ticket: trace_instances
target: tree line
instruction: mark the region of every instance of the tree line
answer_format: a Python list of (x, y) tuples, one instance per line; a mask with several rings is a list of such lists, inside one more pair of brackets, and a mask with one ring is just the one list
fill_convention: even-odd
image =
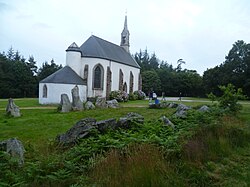
[(173, 65), (169, 64), (165, 61), (158, 59), (155, 53), (149, 55), (146, 48), (143, 52), (135, 53), (134, 57), (137, 62), (141, 67), (142, 81), (143, 81), (142, 86), (143, 91), (146, 93), (153, 91), (157, 93), (157, 95), (162, 95), (163, 91), (166, 96), (179, 96), (180, 94), (183, 96), (204, 96), (204, 91), (202, 81), (202, 77), (198, 74), (196, 70), (182, 69), (182, 65), (186, 62), (182, 59), (177, 60), (177, 67), (173, 67)]
[(0, 98), (7, 98), (11, 97), (15, 98), (28, 97), (38, 97), (38, 85), (39, 81), (43, 79), (61, 68), (63, 66), (55, 64), (53, 58), (50, 63), (45, 61), (40, 68), (37, 67), (36, 62), (33, 56), (29, 56), (27, 60), (21, 55), (19, 51), (15, 51), (12, 47), (5, 53), (5, 52), (0, 53)]
[(150, 55), (146, 50), (135, 53), (134, 57), (137, 62), (141, 67), (142, 78), (143, 82), (143, 91), (146, 93), (153, 91), (160, 95), (164, 92), (166, 96), (179, 96), (180, 94), (183, 96), (191, 96), (200, 97), (207, 96), (207, 94), (212, 93), (217, 96), (221, 96), (222, 94), (221, 90), (219, 87), (224, 85), (233, 84), (237, 89), (240, 88), (242, 89), (244, 94), (249, 98), (250, 96), (250, 44), (245, 43), (242, 39), (234, 43), (232, 48), (226, 57), (224, 62), (214, 68), (208, 69), (204, 72), (203, 76), (199, 75), (196, 70), (182, 69), (182, 66), (185, 62), (182, 58), (177, 61), (176, 67), (173, 67), (173, 65), (166, 62), (158, 59), (155, 53)]
[[(230, 83), (234, 85), (237, 88), (242, 88), (244, 94), (249, 98), (250, 96), (250, 45), (241, 40), (234, 43), (232, 48), (226, 57), (224, 62), (217, 66), (206, 70), (202, 76), (198, 74), (196, 70), (183, 69), (182, 65), (186, 63), (183, 59), (179, 59), (176, 63), (176, 67), (163, 60), (158, 59), (155, 53), (151, 54), (148, 53), (147, 48), (143, 51), (141, 50), (133, 55), (136, 61), (141, 66), (142, 84), (142, 90), (147, 94), (151, 91), (153, 91), (160, 95), (164, 92), (166, 96), (186, 96), (203, 97), (210, 93), (219, 96), (222, 94), (219, 86), (226, 85)], [(19, 51), (14, 51), (12, 47), (6, 53), (4, 52), (0, 53), (0, 98), (17, 97), (38, 97), (38, 83), (49, 75), (62, 68), (62, 65), (57, 65), (52, 58), (50, 63), (45, 61), (40, 68), (37, 67), (36, 62), (33, 56), (29, 56), (27, 60), (21, 55)]]

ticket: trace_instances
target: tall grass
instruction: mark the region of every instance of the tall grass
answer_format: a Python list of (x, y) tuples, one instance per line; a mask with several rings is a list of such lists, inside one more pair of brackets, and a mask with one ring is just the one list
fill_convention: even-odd
[(112, 150), (105, 154), (104, 158), (99, 161), (95, 166), (90, 173), (90, 178), (92, 178), (94, 183), (101, 186), (108, 186), (112, 187), (121, 186), (130, 186), (134, 187), (139, 186), (165, 186), (166, 182), (165, 173), (167, 172), (168, 168), (163, 155), (160, 150), (156, 147), (152, 145), (146, 144), (137, 144), (135, 145), (131, 145), (122, 150)]

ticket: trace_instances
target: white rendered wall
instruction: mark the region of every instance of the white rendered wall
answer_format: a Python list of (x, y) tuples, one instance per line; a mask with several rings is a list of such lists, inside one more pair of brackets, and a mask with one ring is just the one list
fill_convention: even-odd
[[(67, 94), (71, 102), (72, 102), (72, 96), (71, 91), (75, 86), (75, 84), (68, 84), (43, 83), (39, 83), (39, 103), (42, 104), (59, 104), (61, 99), (61, 94)], [(79, 89), (79, 94), (81, 101), (86, 101), (86, 86), (84, 85), (77, 85)], [(47, 88), (47, 98), (43, 98), (43, 86), (46, 84)]]
[[(87, 93), (88, 91), (87, 97), (94, 97), (98, 96), (102, 97), (106, 97), (106, 92), (107, 74), (107, 67), (109, 66), (110, 62), (111, 61), (103, 59), (97, 58), (82, 58), (83, 70), (86, 63), (89, 67), (88, 72), (88, 80), (87, 84), (88, 86)], [(101, 64), (103, 68), (104, 72), (103, 90), (93, 90), (93, 69), (97, 64)]]
[[(127, 82), (127, 90), (129, 93), (130, 79), (130, 70), (133, 74), (134, 78), (134, 82), (133, 91), (139, 90), (138, 89), (140, 69), (112, 61), (103, 59), (95, 58), (82, 58), (82, 72), (85, 65), (86, 64), (88, 64), (89, 68), (88, 79), (88, 90), (87, 88), (88, 96), (86, 97), (94, 97), (99, 96), (106, 97), (106, 93), (107, 73), (107, 67), (109, 66), (111, 70), (112, 74), (111, 81), (112, 79), (111, 86), (111, 91), (118, 90), (119, 88), (119, 73), (120, 69), (122, 69), (124, 77), (123, 79), (123, 83)], [(104, 78), (103, 89), (102, 91), (98, 90), (93, 90), (93, 69), (97, 64), (101, 64), (104, 70)]]
[(67, 51), (66, 54), (66, 65), (67, 65), (73, 69), (80, 77), (81, 75), (81, 73), (83, 68), (81, 62), (81, 53), (76, 51)]
[(126, 81), (127, 85), (127, 92), (129, 92), (130, 82), (130, 71), (131, 71), (134, 77), (134, 80), (133, 91), (137, 91), (138, 90), (138, 86), (139, 82), (138, 83), (139, 78), (140, 70), (139, 68), (134, 68), (136, 67), (129, 66), (115, 62), (113, 62), (111, 63), (112, 79), (112, 85), (111, 90), (118, 90), (119, 88), (119, 75), (120, 69), (122, 70), (123, 74), (123, 85)]

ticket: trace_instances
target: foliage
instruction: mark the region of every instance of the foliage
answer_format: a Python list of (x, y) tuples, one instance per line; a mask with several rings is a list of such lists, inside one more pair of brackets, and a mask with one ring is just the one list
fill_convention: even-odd
[(250, 82), (250, 44), (248, 44), (241, 40), (234, 42), (232, 49), (229, 52), (225, 59), (225, 61), (221, 64), (204, 72), (203, 79), (204, 85), (207, 93), (212, 92), (216, 94), (218, 96), (222, 94), (220, 90), (219, 88), (218, 90), (218, 85), (226, 85), (230, 83), (234, 85), (235, 85), (236, 88), (242, 88), (244, 94), (248, 96), (249, 98), (250, 94), (250, 86), (249, 88)]
[(16, 98), (23, 97), (36, 97), (38, 94), (38, 85), (39, 81), (56, 71), (62, 67), (55, 64), (52, 60), (50, 66), (46, 61), (41, 69), (37, 72), (36, 62), (33, 56), (29, 57), (28, 61), (22, 56), (19, 51), (15, 51), (11, 46), (6, 55), (4, 52), (0, 54), (0, 97), (3, 98), (8, 98), (12, 97)]
[(110, 99), (115, 99), (119, 102), (127, 102), (129, 99), (129, 95), (124, 91), (117, 90), (115, 91), (111, 91), (110, 95)]
[(240, 88), (236, 90), (234, 85), (230, 84), (226, 85), (228, 86), (219, 86), (219, 87), (223, 93), (223, 94), (219, 99), (219, 103), (220, 107), (224, 108), (225, 109), (229, 109), (229, 111), (234, 113), (238, 112), (241, 108), (241, 106), (238, 102), (239, 99), (243, 99), (244, 97), (242, 93), (242, 89), (240, 89)]
[(132, 94), (136, 95), (137, 99), (140, 100), (144, 100), (146, 97), (146, 95), (143, 91), (139, 90), (138, 91), (134, 91), (134, 93)]
[(130, 93), (129, 96), (129, 100), (132, 101), (139, 99), (138, 98), (138, 96), (133, 93)]
[(161, 91), (161, 82), (159, 77), (155, 70), (148, 70), (150, 71), (146, 71), (142, 72), (142, 87), (143, 91), (147, 93), (151, 91), (153, 91), (157, 93), (160, 93)]
[(54, 60), (52, 59), (49, 65), (48, 61), (43, 63), (41, 68), (39, 68), (38, 75), (38, 80), (40, 81), (52, 74), (62, 68), (62, 65), (59, 65), (55, 64)]
[(184, 96), (203, 96), (204, 94), (203, 90), (202, 77), (194, 70), (188, 70), (186, 69), (182, 70), (181, 65), (186, 63), (181, 58), (177, 62), (177, 67), (175, 68), (171, 65), (164, 61), (160, 61), (157, 57), (155, 53), (150, 55), (146, 48), (143, 52), (135, 53), (134, 57), (137, 62), (141, 67), (142, 79), (143, 83), (142, 85), (142, 89), (145, 93), (149, 93), (151, 91), (155, 91), (160, 96), (164, 91), (167, 96), (178, 96), (181, 91)]
[(2, 54), (0, 52), (0, 88), (1, 86), (0, 93), (0, 97), (4, 98), (15, 97), (34, 97), (36, 94), (36, 78), (33, 73), (30, 66), (28, 64), (23, 57), (21, 57), (18, 51), (14, 52), (14, 51), (11, 47), (10, 49), (7, 54), (8, 55)]
[(211, 92), (208, 94), (207, 93), (207, 97), (212, 101), (212, 103), (216, 100), (216, 96)]

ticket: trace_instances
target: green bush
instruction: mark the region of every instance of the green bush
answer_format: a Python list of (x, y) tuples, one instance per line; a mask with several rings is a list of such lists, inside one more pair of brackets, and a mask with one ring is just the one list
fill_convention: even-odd
[(144, 100), (146, 97), (146, 95), (143, 91), (139, 90), (138, 91), (134, 91), (134, 95), (137, 95), (137, 99), (140, 100)]
[(229, 112), (235, 113), (239, 111), (242, 107), (238, 102), (239, 99), (243, 99), (244, 97), (243, 92), (242, 94), (242, 89), (240, 89), (240, 88), (236, 90), (234, 85), (230, 84), (226, 85), (228, 86), (219, 86), (219, 87), (223, 93), (223, 95), (218, 99), (219, 103), (219, 106), (225, 109), (231, 111)]
[(112, 91), (110, 94), (110, 99), (115, 99), (119, 102), (127, 102), (129, 100), (129, 96), (125, 91), (115, 90), (117, 91)]
[(135, 93), (130, 93), (129, 96), (129, 100), (133, 101), (138, 99), (138, 95), (133, 94)]

